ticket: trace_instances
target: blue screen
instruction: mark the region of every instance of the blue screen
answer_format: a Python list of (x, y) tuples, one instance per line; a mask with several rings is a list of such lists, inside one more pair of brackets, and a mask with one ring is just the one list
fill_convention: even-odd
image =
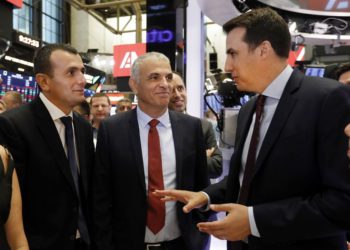
[(0, 95), (2, 96), (8, 91), (16, 91), (20, 93), (24, 102), (29, 102), (33, 100), (38, 94), (39, 93), (39, 89), (35, 81), (35, 78), (32, 76), (16, 73), (11, 72), (4, 70), (0, 70), (0, 77), (2, 80), (2, 84), (0, 84)]
[(312, 76), (323, 77), (325, 72), (325, 68), (319, 67), (307, 67), (305, 73), (305, 75), (310, 76)]

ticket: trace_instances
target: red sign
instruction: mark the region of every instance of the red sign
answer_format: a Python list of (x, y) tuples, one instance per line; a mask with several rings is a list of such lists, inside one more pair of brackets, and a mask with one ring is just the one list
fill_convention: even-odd
[(114, 62), (113, 76), (115, 77), (130, 76), (130, 70), (133, 63), (136, 59), (139, 56), (145, 53), (146, 51), (146, 44), (144, 43), (138, 43), (136, 44), (120, 45), (114, 46)]
[(16, 7), (21, 8), (23, 4), (23, 0), (6, 0), (9, 2), (16, 6)]
[(297, 50), (295, 51), (290, 51), (288, 60), (288, 64), (292, 66), (295, 66), (295, 62), (298, 61), (303, 61), (304, 59), (305, 51), (305, 47), (303, 45), (299, 45)]

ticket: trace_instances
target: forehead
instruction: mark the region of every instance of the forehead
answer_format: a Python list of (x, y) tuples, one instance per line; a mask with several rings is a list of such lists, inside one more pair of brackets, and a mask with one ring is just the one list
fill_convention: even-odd
[(184, 83), (180, 76), (176, 75), (178, 74), (173, 74), (173, 79), (172, 84), (174, 87), (178, 87), (183, 86), (184, 88)]
[(169, 62), (163, 59), (160, 59), (152, 57), (142, 61), (144, 62), (140, 65), (140, 69), (141, 73), (146, 74), (159, 73), (163, 74), (167, 74), (172, 73), (172, 71)]
[(106, 96), (103, 96), (99, 97), (94, 97), (91, 99), (91, 103), (93, 104), (100, 103), (107, 103), (108, 105), (108, 100)]
[(77, 54), (73, 54), (63, 50), (56, 50), (52, 52), (50, 57), (50, 61), (53, 68), (72, 68), (70, 67), (83, 68), (84, 66), (81, 57)]
[(243, 44), (247, 45), (243, 40), (244, 37), (246, 33), (246, 29), (242, 27), (238, 27), (236, 28), (235, 28), (228, 33), (226, 39), (226, 43), (227, 49), (231, 48), (234, 49), (238, 47), (245, 45)]

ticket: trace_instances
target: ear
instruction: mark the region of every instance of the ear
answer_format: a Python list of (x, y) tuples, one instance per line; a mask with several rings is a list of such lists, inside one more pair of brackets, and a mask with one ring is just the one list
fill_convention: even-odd
[(260, 55), (261, 57), (265, 58), (271, 53), (272, 49), (271, 43), (270, 42), (265, 40), (265, 41), (262, 42), (259, 46), (260, 51)]
[(36, 81), (40, 87), (43, 93), (44, 92), (48, 92), (50, 88), (48, 76), (47, 75), (42, 73), (37, 73), (35, 77)]
[(135, 95), (139, 94), (138, 93), (138, 84), (135, 79), (130, 77), (129, 80), (129, 86)]

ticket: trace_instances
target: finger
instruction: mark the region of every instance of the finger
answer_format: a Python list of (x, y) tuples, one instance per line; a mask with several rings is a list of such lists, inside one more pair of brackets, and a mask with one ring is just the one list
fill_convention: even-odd
[(221, 221), (214, 221), (212, 222), (201, 222), (197, 224), (197, 226), (199, 229), (208, 230), (218, 230), (222, 228), (223, 228), (223, 222)]
[[(201, 232), (209, 234), (221, 239), (226, 239), (225, 231), (224, 231), (222, 227), (217, 227), (212, 225), (208, 225), (202, 224), (204, 225), (198, 225), (198, 228)], [(200, 222), (199, 224), (201, 224)]]
[(218, 212), (228, 212), (232, 211), (232, 208), (233, 210), (235, 204), (211, 204), (210, 207), (211, 210)]
[(156, 196), (164, 198), (165, 197), (171, 197), (171, 200), (175, 200), (180, 201), (184, 203), (185, 203), (185, 192), (184, 192), (180, 190), (155, 190), (154, 192)]

